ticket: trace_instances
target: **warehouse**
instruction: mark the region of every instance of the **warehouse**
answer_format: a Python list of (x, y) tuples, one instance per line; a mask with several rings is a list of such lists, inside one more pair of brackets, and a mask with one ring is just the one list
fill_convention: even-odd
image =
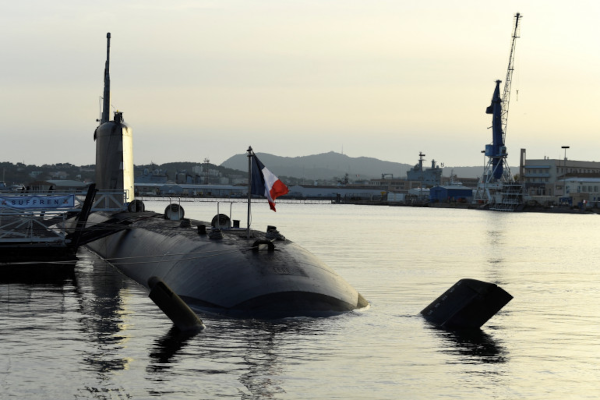
[(471, 202), (473, 197), (473, 190), (467, 187), (458, 185), (453, 185), (449, 186), (435, 186), (430, 189), (429, 194), (430, 202), (435, 203), (464, 202)]

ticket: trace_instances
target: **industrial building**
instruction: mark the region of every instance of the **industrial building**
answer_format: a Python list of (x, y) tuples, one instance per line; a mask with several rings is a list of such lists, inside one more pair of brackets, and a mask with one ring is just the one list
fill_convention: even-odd
[(567, 202), (574, 205), (584, 203), (588, 206), (595, 206), (600, 200), (600, 162), (570, 160), (566, 158), (562, 159), (551, 159), (546, 157), (542, 159), (527, 159), (525, 149), (521, 149), (520, 174), (520, 181), (524, 184), (525, 194), (541, 202)]
[(387, 192), (380, 187), (366, 186), (323, 186), (295, 185), (290, 187), (288, 196), (297, 198), (324, 199), (332, 199), (340, 201), (374, 200), (380, 199)]
[[(238, 198), (247, 196), (247, 185), (233, 186), (235, 185), (218, 185), (214, 184), (208, 185), (164, 183), (143, 183), (135, 182), (136, 195), (141, 196), (161, 196), (204, 197), (234, 197)], [(289, 194), (284, 197), (315, 199), (328, 199), (342, 201), (371, 200), (380, 199), (382, 195), (381, 188), (369, 186), (323, 186), (301, 185), (289, 186)]]
[(418, 181), (410, 181), (405, 179), (393, 178), (389, 179), (383, 178), (381, 179), (373, 179), (369, 181), (369, 184), (378, 188), (379, 191), (398, 192), (406, 192), (411, 189), (417, 189), (422, 187), (424, 188), (428, 186), (422, 184), (422, 182)]
[(141, 183), (135, 182), (135, 187), (136, 195), (141, 196), (179, 196), (202, 197), (243, 197), (247, 195), (247, 186), (217, 185), (173, 184), (175, 183)]
[(430, 202), (435, 203), (451, 203), (455, 202), (468, 203), (472, 202), (473, 194), (473, 189), (460, 185), (450, 185), (448, 186), (435, 186), (429, 190), (429, 198)]
[(88, 183), (72, 180), (60, 179), (55, 180), (37, 181), (29, 183), (24, 189), (28, 191), (41, 192), (48, 192), (52, 191), (63, 192), (73, 192), (82, 191), (86, 190), (90, 183)]
[(571, 205), (584, 205), (587, 207), (593, 207), (598, 208), (600, 201), (600, 178), (582, 177), (567, 177), (564, 181), (566, 192), (566, 196), (562, 196), (563, 202), (567, 202)]

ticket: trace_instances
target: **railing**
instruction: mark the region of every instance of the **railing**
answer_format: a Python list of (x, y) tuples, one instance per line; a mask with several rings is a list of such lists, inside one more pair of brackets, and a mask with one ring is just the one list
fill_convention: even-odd
[[(87, 194), (82, 192), (53, 192), (49, 193), (31, 192), (0, 192), (0, 243), (32, 243), (65, 244), (67, 234), (64, 223), (68, 217), (80, 212)], [(100, 211), (117, 212), (126, 209), (125, 197), (126, 193), (122, 191), (102, 191), (96, 193), (91, 212)]]
[[(126, 191), (100, 191), (96, 193), (96, 194), (93, 206), (91, 211), (119, 211), (127, 209), (126, 198)], [(81, 205), (85, 199), (85, 194), (82, 194)]]
[(62, 229), (58, 228), (58, 224), (65, 222), (67, 214), (63, 211), (18, 210), (0, 207), (0, 243), (50, 243), (54, 242), (64, 244), (65, 242), (66, 232)]
[[(215, 202), (247, 203), (247, 197), (199, 197), (179, 196), (181, 197), (173, 196), (159, 196), (137, 195), (136, 199), (144, 201), (168, 202), (171, 203), (175, 202), (174, 198), (180, 203), (217, 203)], [(335, 198), (328, 198), (323, 200), (310, 198), (311, 199), (305, 199), (285, 198), (279, 197), (277, 200), (277, 204), (317, 204), (330, 205)], [(267, 203), (267, 200), (263, 198), (252, 198), (252, 203)]]
[(499, 211), (515, 211), (519, 205), (523, 204), (523, 192), (522, 194), (523, 186), (520, 184), (504, 184), (501, 192), (500, 193), (501, 198), (500, 202), (490, 205), (490, 210)]
[[(6, 208), (19, 209), (17, 210), (25, 209), (33, 211), (54, 210), (73, 211), (77, 212), (83, 206), (87, 192), (55, 192), (0, 192), (0, 212)], [(126, 195), (126, 191), (106, 190), (96, 192), (92, 211), (118, 211), (126, 209), (127, 205), (125, 201)], [(44, 206), (44, 204), (40, 204), (39, 200), (47, 199), (47, 200), (59, 198), (69, 198), (69, 201), (63, 206)], [(31, 200), (35, 198), (38, 202), (34, 204), (26, 204), (28, 200)], [(12, 206), (11, 202), (18, 202)]]

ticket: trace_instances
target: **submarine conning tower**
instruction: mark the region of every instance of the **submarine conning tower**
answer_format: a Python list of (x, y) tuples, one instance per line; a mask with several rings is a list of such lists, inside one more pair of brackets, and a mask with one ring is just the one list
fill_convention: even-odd
[(121, 112), (115, 112), (114, 121), (109, 121), (110, 101), (110, 77), (109, 72), (110, 50), (110, 42), (111, 34), (107, 32), (107, 57), (104, 74), (104, 91), (102, 116), (100, 122), (94, 133), (94, 139), (96, 143), (96, 166), (95, 181), (98, 191), (121, 191), (125, 193), (124, 201), (128, 203), (134, 200), (134, 179), (132, 130), (125, 123)]

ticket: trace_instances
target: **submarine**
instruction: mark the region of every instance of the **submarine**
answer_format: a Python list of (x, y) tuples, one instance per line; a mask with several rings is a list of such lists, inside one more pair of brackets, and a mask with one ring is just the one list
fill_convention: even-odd
[(121, 211), (94, 211), (84, 216), (85, 228), (78, 233), (77, 241), (111, 264), (125, 275), (149, 289), (153, 280), (160, 279), (195, 312), (243, 318), (281, 318), (303, 316), (314, 317), (334, 315), (369, 306), (368, 300), (332, 269), (308, 251), (279, 233), (274, 226), (263, 231), (233, 226), (225, 214), (217, 214), (209, 222), (185, 218), (185, 212), (179, 204), (169, 204), (163, 212), (146, 211), (142, 201), (135, 199), (134, 189), (132, 129), (125, 123), (122, 112), (115, 112), (113, 120), (109, 120), (110, 98), (110, 32), (107, 36), (107, 56), (104, 74), (104, 90), (102, 115), (94, 134), (96, 149), (96, 170), (95, 189), (99, 192), (113, 192), (124, 196)]

